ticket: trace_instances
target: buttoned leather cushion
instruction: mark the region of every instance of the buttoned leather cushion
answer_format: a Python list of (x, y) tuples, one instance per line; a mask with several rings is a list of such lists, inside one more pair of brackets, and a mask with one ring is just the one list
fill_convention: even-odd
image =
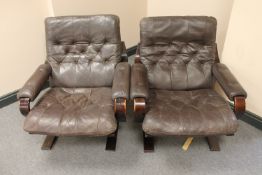
[(224, 99), (212, 89), (206, 89), (190, 91), (178, 91), (156, 90), (150, 89), (150, 96), (148, 104), (149, 111), (146, 113), (145, 118), (143, 124), (143, 130), (147, 133), (151, 135), (191, 135), (193, 136), (208, 135), (231, 134), (236, 132), (238, 124), (235, 116), (230, 107)]
[(117, 16), (111, 15), (96, 15), (92, 16), (50, 17), (46, 19), (46, 30), (47, 52), (47, 62), (51, 65), (52, 69), (51, 85), (58, 87), (89, 87), (112, 86), (113, 77), (116, 64), (121, 61), (122, 44), (120, 36), (119, 19)]
[(111, 88), (52, 88), (44, 95), (30, 112), (26, 118), (24, 124), (24, 130), (30, 133), (38, 134), (53, 135), (64, 135), (68, 136), (75, 135), (100, 136), (104, 136), (114, 132), (117, 127), (116, 120), (114, 114), (112, 100), (111, 98), (112, 92)]
[(212, 65), (214, 64), (216, 57), (216, 48), (215, 44), (216, 34), (216, 20), (211, 17), (194, 17), (186, 16), (184, 17), (151, 17), (143, 19), (140, 24), (140, 53), (141, 61), (147, 69), (148, 75), (148, 79), (150, 88), (173, 90), (189, 90), (203, 88), (209, 88), (213, 85), (212, 70)]

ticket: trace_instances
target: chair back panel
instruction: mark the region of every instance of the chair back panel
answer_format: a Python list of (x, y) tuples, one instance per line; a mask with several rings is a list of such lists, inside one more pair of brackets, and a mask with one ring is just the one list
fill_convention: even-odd
[(188, 90), (204, 88), (209, 88), (213, 85), (212, 76), (212, 66), (215, 62), (216, 58), (216, 46), (215, 42), (216, 38), (216, 19), (212, 17), (199, 16), (195, 17), (187, 16), (174, 16), (172, 17), (150, 17), (142, 19), (140, 23), (140, 53), (141, 61), (147, 69), (150, 88), (173, 90)]
[(121, 61), (121, 52), (122, 48), (120, 35), (119, 18), (113, 15), (95, 15), (93, 16), (77, 16), (51, 17), (47, 18), (45, 22), (46, 27), (47, 55), (47, 62), (52, 66), (52, 74), (50, 81), (52, 86), (67, 87), (89, 87), (112, 86), (114, 71), (116, 64)]

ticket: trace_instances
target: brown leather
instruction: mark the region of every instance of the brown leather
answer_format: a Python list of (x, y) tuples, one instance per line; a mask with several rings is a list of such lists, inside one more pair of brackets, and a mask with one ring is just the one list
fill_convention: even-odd
[(210, 89), (205, 89), (189, 91), (176, 91), (160, 90), (156, 90), (150, 89), (150, 96), (148, 104), (148, 108), (150, 109), (146, 115), (143, 124), (143, 129), (147, 134), (154, 135), (185, 135), (198, 136), (209, 135), (232, 134), (236, 132), (238, 124), (237, 120), (233, 112), (227, 102), (218, 94), (214, 90)]
[(122, 45), (120, 36), (119, 19), (117, 16), (111, 15), (95, 15), (93, 16), (79, 16), (57, 17), (51, 17), (46, 19), (46, 33), (48, 62), (52, 68), (51, 85), (57, 87), (89, 87), (112, 86), (115, 67), (121, 60)]
[(121, 55), (125, 50), (120, 38), (119, 21), (119, 17), (112, 15), (97, 15), (95, 16), (49, 17), (46, 21), (47, 59), (47, 64), (40, 67), (20, 92), (18, 97), (29, 97), (34, 99), (40, 90), (40, 88), (50, 75), (51, 89), (43, 96), (29, 113), (24, 122), (24, 129), (30, 133), (39, 134), (54, 135), (58, 136), (63, 135), (69, 136), (74, 135), (101, 136), (108, 135), (116, 131), (117, 127), (112, 98), (121, 97), (129, 98), (129, 84), (130, 68), (127, 63), (120, 63), (121, 59)]
[[(233, 76), (224, 68), (218, 65), (219, 60), (216, 48), (216, 19), (212, 17), (196, 16), (183, 16), (181, 17), (150, 17), (142, 19), (140, 26), (140, 44), (137, 53), (141, 63), (140, 67), (145, 67), (142, 75), (141, 70), (135, 70), (132, 66), (131, 89), (131, 98), (138, 97), (148, 97), (147, 102), (145, 118), (143, 124), (143, 129), (147, 135), (184, 135), (199, 136), (210, 135), (233, 134), (237, 129), (237, 120), (232, 110), (225, 100), (212, 89), (216, 77), (230, 98), (236, 95), (246, 95), (241, 87)], [(139, 92), (141, 88), (147, 89), (148, 87), (141, 83), (141, 87), (135, 86), (144, 73), (147, 77), (140, 81), (149, 84), (149, 97)]]
[(216, 47), (215, 43), (216, 35), (216, 20), (212, 17), (194, 17), (187, 16), (183, 17), (151, 17), (142, 19), (140, 26), (140, 53), (141, 61), (147, 69), (150, 88), (177, 90), (189, 90), (203, 88), (209, 88), (213, 85), (212, 76), (212, 66), (216, 59)]
[(240, 96), (247, 97), (247, 93), (231, 72), (227, 67), (226, 65), (219, 63), (213, 65), (213, 72), (214, 76), (223, 89), (229, 99), (233, 101), (235, 96)]
[(57, 136), (64, 135), (68, 136), (75, 135), (100, 136), (104, 136), (113, 133), (117, 127), (116, 120), (114, 116), (113, 105), (111, 97), (112, 96), (112, 92), (111, 88), (102, 87), (100, 88), (51, 88), (38, 102), (34, 108), (30, 112), (26, 118), (24, 124), (24, 130), (34, 134), (56, 135)]
[(17, 95), (17, 98), (29, 98), (31, 102), (32, 101), (33, 101), (39, 93), (44, 84), (48, 79), (51, 73), (51, 68), (49, 64), (41, 64), (37, 69), (25, 84), (19, 91)]
[(119, 98), (124, 98), (129, 99), (129, 93), (130, 71), (130, 67), (128, 63), (126, 62), (122, 62), (117, 64), (115, 72), (113, 81), (112, 94), (112, 99)]
[(149, 88), (148, 85), (147, 72), (145, 66), (142, 64), (136, 63), (132, 65), (131, 76), (131, 84), (130, 93), (131, 99), (133, 99), (137, 97), (142, 97), (147, 99), (149, 94), (148, 92)]
[(160, 17), (147, 17), (143, 18), (140, 22), (140, 36), (141, 46), (148, 46), (158, 44), (162, 45), (163, 44), (172, 43), (173, 41), (190, 42), (195, 42), (200, 43), (206, 45), (213, 44), (216, 40), (216, 28), (217, 22), (214, 17), (200, 16), (164, 16)]

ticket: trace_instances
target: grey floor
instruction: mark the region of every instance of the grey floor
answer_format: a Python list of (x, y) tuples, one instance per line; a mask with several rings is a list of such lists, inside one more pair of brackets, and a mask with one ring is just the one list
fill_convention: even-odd
[(117, 174), (122, 175), (129, 175), (143, 174), (156, 175), (177, 174), (182, 175), (193, 174), (206, 175), (204, 174), (238, 175), (243, 174), (262, 175), (262, 132), (259, 130), (241, 121), (239, 129), (236, 135), (231, 137), (223, 136), (220, 139), (221, 152), (210, 152), (207, 144), (203, 138), (194, 139), (192, 144), (187, 152), (183, 151), (181, 147), (185, 139), (173, 137), (157, 138), (154, 153), (143, 153), (141, 127), (141, 125), (132, 122), (132, 114), (129, 113), (128, 122), (120, 124), (116, 153), (105, 151), (105, 144), (106, 138), (72, 137), (60, 137), (54, 147), (51, 151), (42, 151), (40, 148), (45, 136), (37, 135), (30, 135), (22, 130), (23, 117), (18, 110), (18, 103), (14, 103), (4, 108), (0, 109), (0, 175), (24, 175), (28, 174), (37, 175), (73, 175), (88, 174), (92, 175), (107, 174), (113, 175)]

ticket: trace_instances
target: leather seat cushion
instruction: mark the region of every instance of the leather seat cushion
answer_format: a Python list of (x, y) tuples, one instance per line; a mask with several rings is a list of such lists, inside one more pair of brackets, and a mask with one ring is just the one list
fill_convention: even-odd
[(37, 134), (54, 135), (59, 136), (63, 135), (68, 136), (78, 135), (97, 136), (103, 136), (108, 135), (112, 133), (116, 130), (117, 126), (116, 120), (114, 115), (112, 97), (112, 92), (111, 88), (53, 88), (48, 91), (38, 102), (35, 106), (30, 112), (26, 118), (24, 124), (24, 130), (30, 133)]
[(149, 111), (146, 114), (143, 124), (143, 129), (147, 134), (154, 135), (187, 135), (196, 136), (209, 135), (232, 134), (236, 132), (238, 124), (235, 116), (228, 103), (218, 94), (214, 90), (210, 89), (200, 89), (202, 90), (186, 91), (179, 91), (157, 90), (150, 90), (150, 96), (148, 104)]

